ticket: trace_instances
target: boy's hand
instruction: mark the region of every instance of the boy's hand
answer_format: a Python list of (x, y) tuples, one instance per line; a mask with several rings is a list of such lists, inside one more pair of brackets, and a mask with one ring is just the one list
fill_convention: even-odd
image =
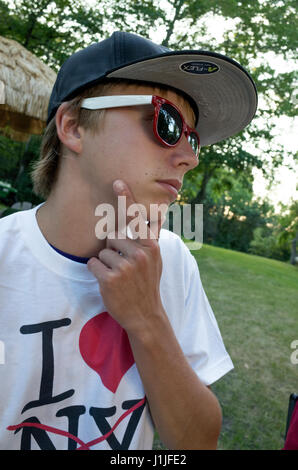
[[(107, 238), (106, 248), (100, 251), (98, 258), (93, 257), (87, 262), (88, 269), (94, 274), (98, 281), (105, 306), (110, 314), (127, 332), (139, 334), (150, 326), (154, 328), (154, 320), (164, 313), (159, 291), (162, 268), (162, 262), (158, 240), (161, 227), (164, 220), (160, 217), (158, 221), (147, 226), (143, 218), (140, 232), (142, 236), (134, 240), (128, 238), (118, 237), (119, 232), (114, 233), (113, 239)], [(136, 204), (129, 188), (124, 182), (116, 181), (112, 187), (117, 196), (126, 196), (126, 204), (127, 210), (132, 204)], [(126, 221), (126, 226), (135, 217), (122, 214)]]
[[(143, 384), (153, 420), (160, 437), (168, 449), (215, 449), (221, 425), (221, 409), (215, 397), (200, 380), (185, 357), (161, 302), (159, 289), (162, 270), (162, 263), (158, 241), (159, 230), (162, 224), (157, 222), (155, 239), (150, 239), (150, 229), (146, 225), (148, 232), (147, 240), (141, 237), (137, 240), (125, 239), (108, 239), (106, 248), (99, 252), (99, 259), (91, 258), (88, 263), (88, 267), (98, 279), (101, 293), (108, 312), (127, 332), (134, 359)], [(116, 195), (127, 195), (127, 207), (134, 202), (130, 189), (125, 185), (124, 193), (120, 192), (114, 187)], [(173, 368), (173, 356), (176, 360)], [(117, 251), (121, 251), (122, 257)]]

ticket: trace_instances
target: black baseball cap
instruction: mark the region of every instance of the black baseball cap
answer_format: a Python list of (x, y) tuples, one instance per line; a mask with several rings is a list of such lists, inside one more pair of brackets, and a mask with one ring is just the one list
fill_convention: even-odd
[(66, 60), (59, 72), (51, 94), (48, 110), (48, 122), (52, 119), (61, 103), (70, 100), (84, 90), (108, 78), (122, 79), (159, 84), (174, 89), (183, 94), (189, 99), (197, 117), (196, 128), (200, 136), (201, 145), (206, 146), (223, 140), (238, 133), (248, 125), (254, 117), (257, 107), (257, 91), (253, 80), (247, 71), (238, 63), (232, 59), (218, 53), (201, 50), (190, 50), (174, 51), (135, 34), (117, 31), (108, 38), (77, 52)]

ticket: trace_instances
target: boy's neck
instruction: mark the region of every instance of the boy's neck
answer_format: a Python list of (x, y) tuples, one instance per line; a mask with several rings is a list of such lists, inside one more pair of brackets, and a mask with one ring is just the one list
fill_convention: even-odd
[(81, 201), (73, 201), (70, 203), (64, 200), (63, 203), (58, 204), (54, 197), (50, 197), (39, 209), (36, 214), (37, 222), (43, 235), (50, 244), (62, 251), (80, 257), (87, 257), (98, 256), (99, 251), (105, 247), (107, 241), (98, 239), (95, 234), (95, 227), (98, 220), (94, 214), (95, 208), (89, 207)]

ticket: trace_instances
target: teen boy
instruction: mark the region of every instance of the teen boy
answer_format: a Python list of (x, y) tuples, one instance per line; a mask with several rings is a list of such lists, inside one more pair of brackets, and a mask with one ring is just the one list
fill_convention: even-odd
[[(146, 224), (147, 236), (136, 239), (119, 237), (120, 227), (115, 226), (116, 236), (104, 240), (95, 235), (96, 209), (102, 203), (110, 204), (117, 210), (118, 196), (125, 196), (127, 208), (134, 203), (142, 204), (148, 215), (152, 204), (169, 204), (175, 200), (186, 173), (198, 165), (199, 146), (214, 143), (238, 132), (250, 122), (256, 109), (256, 91), (251, 78), (236, 62), (217, 54), (200, 51), (171, 51), (133, 34), (117, 32), (107, 39), (73, 55), (61, 68), (50, 99), (48, 123), (43, 142), (41, 158), (33, 173), (35, 191), (47, 201), (31, 210), (18, 213), (2, 219), (0, 226), (0, 337), (5, 347), (5, 359), (0, 366), (0, 448), (5, 449), (152, 449), (154, 425), (166, 447), (173, 449), (215, 449), (221, 425), (221, 409), (209, 386), (233, 367), (201, 283), (196, 261), (177, 235), (164, 230), (158, 217)], [(125, 213), (126, 225), (132, 218)]]

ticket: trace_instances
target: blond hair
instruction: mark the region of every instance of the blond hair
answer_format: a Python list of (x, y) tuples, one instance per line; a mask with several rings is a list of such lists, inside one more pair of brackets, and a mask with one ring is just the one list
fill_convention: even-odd
[[(47, 199), (57, 181), (59, 172), (59, 168), (61, 161), (61, 143), (57, 133), (55, 115), (47, 126), (44, 133), (42, 141), (39, 159), (32, 165), (31, 177), (33, 184), (33, 190), (35, 194), (45, 199)], [(107, 95), (113, 89), (120, 85), (131, 86), (147, 86), (162, 91), (168, 91), (172, 88), (163, 85), (151, 84), (147, 82), (139, 82), (130, 80), (116, 79), (108, 79), (98, 84), (85, 90), (79, 94), (73, 99), (67, 102), (68, 104), (67, 110), (70, 111), (77, 120), (78, 125), (94, 133), (98, 130), (104, 116), (105, 110), (96, 110), (92, 111), (81, 108), (81, 103), (84, 98)], [(194, 117), (193, 109), (189, 106), (192, 116)], [(188, 103), (183, 95), (184, 102)], [(177, 90), (173, 90), (178, 94)]]

